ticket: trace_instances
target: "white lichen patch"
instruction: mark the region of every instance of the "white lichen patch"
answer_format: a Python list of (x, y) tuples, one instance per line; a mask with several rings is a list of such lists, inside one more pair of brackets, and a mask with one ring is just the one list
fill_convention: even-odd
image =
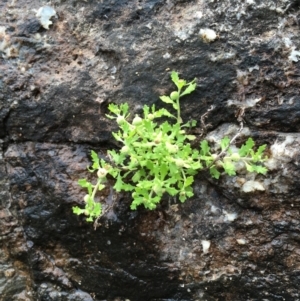
[(270, 146), (271, 156), (265, 163), (266, 167), (270, 170), (274, 170), (280, 168), (282, 164), (282, 163), (286, 163), (291, 161), (298, 151), (298, 148), (293, 146), (294, 142), (299, 142), (300, 138), (292, 137), (294, 136), (288, 135), (290, 136), (286, 136), (285, 140), (283, 142), (279, 142), (276, 140), (274, 144)]
[(50, 19), (53, 17), (57, 17), (56, 11), (51, 7), (49, 6), (45, 6), (40, 8), (36, 11), (36, 16), (39, 20), (41, 24), (45, 29), (49, 29), (49, 25), (53, 24), (53, 23)]
[(223, 210), (224, 217), (224, 221), (227, 222), (227, 221), (230, 222), (234, 221), (237, 217), (238, 216), (237, 213), (230, 213), (225, 210)]
[(270, 192), (277, 193), (287, 193), (289, 187), (287, 183), (285, 183), (285, 179), (279, 175), (274, 178), (266, 178), (264, 181), (264, 187), (270, 191)]
[(291, 144), (295, 141), (295, 138), (291, 136), (286, 136), (285, 140), (281, 143), (280, 143), (277, 141), (272, 145), (270, 149), (273, 157), (277, 157), (286, 156), (290, 157), (293, 156), (294, 153), (289, 152), (287, 148), (286, 147)]
[(226, 61), (231, 60), (235, 58), (236, 58), (236, 53), (232, 51), (228, 52), (225, 52), (213, 53), (209, 55), (209, 57), (210, 61), (214, 62), (221, 61)]
[(296, 47), (292, 47), (290, 54), (288, 58), (290, 61), (294, 62), (298, 62), (300, 55), (300, 51), (298, 51), (294, 48)]
[(261, 101), (263, 99), (260, 97), (258, 98), (248, 98), (242, 101), (237, 100), (233, 100), (229, 99), (227, 102), (227, 105), (230, 106), (234, 105), (239, 107), (246, 108), (254, 107), (257, 103)]
[(250, 181), (245, 182), (242, 187), (242, 191), (247, 193), (250, 192), (257, 191), (255, 190), (263, 191), (265, 190), (264, 186), (260, 182), (252, 180), (248, 180)]

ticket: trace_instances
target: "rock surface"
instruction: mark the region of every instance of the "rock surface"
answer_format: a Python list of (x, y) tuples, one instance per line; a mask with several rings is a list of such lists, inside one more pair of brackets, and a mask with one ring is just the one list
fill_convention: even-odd
[[(56, 301), (125, 300), (135, 301), (208, 300), (299, 300), (300, 263), (299, 180), (300, 111), (299, 82), (300, 71), (299, 0), (206, 1), (202, 0), (110, 0), (100, 1), (54, 0), (51, 5), (57, 13), (48, 30), (43, 28), (35, 14), (47, 2), (35, 0), (2, 0), (0, 4), (0, 217), (0, 301)], [(160, 104), (158, 96), (170, 91), (169, 70), (176, 70), (186, 79), (197, 78), (197, 91), (182, 102), (184, 119), (198, 119), (213, 105), (214, 109), (207, 117), (211, 127), (207, 137), (212, 141), (225, 134), (231, 135), (238, 130), (237, 112), (245, 109), (243, 139), (250, 134), (259, 144), (267, 143), (270, 159), (268, 176), (240, 175), (232, 178), (224, 176), (220, 181), (212, 180), (204, 174), (199, 176), (195, 185), (195, 197), (183, 204), (168, 199), (155, 211), (129, 211), (130, 198), (107, 190), (106, 201), (114, 204), (113, 209), (101, 219), (101, 225), (95, 230), (81, 218), (72, 214), (72, 206), (80, 204), (84, 193), (77, 185), (77, 179), (87, 176), (86, 166), (90, 164), (89, 153), (92, 148), (103, 155), (107, 148), (116, 147), (110, 133), (116, 126), (105, 117), (108, 103), (128, 102), (133, 113), (140, 112), (143, 104)], [(246, 193), (243, 185), (256, 182), (264, 189)], [(211, 41), (202, 35), (207, 28), (216, 32), (217, 38)]]

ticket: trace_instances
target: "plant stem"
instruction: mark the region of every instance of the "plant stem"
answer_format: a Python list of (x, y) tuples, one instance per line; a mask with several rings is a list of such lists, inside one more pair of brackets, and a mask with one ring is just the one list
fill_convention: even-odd
[(181, 116), (179, 103), (179, 99), (178, 97), (177, 103), (178, 107), (177, 114), (177, 123), (180, 123), (178, 124), (182, 123), (182, 120), (180, 114)]
[(181, 89), (178, 89), (178, 98), (176, 99), (177, 109), (178, 107), (177, 112), (177, 123), (180, 124), (182, 123), (181, 114), (180, 105), (180, 101), (179, 103)]
[(97, 184), (96, 184), (92, 193), (92, 198), (94, 202), (94, 200), (95, 196), (99, 186), (101, 183), (101, 179), (98, 179)]
[(182, 168), (181, 172), (184, 179), (184, 185), (185, 187), (186, 177), (186, 176)]

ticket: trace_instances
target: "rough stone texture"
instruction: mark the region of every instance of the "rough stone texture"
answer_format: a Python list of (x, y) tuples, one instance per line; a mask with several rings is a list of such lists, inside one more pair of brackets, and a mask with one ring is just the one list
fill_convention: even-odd
[[(182, 300), (300, 300), (299, 286), (300, 276), (299, 169), (300, 121), (299, 74), (299, 1), (295, 0), (221, 0), (173, 0), (115, 0), (95, 1), (57, 0), (51, 2), (58, 15), (48, 31), (41, 27), (33, 12), (47, 3), (39, 0), (1, 0), (0, 5), (0, 205), (1, 240), (0, 257), (0, 301), (34, 301), (147, 300), (151, 301)], [(114, 209), (101, 219), (102, 224), (95, 232), (90, 224), (72, 214), (71, 207), (81, 202), (84, 193), (76, 184), (78, 179), (87, 176), (88, 155), (91, 148), (103, 155), (108, 147), (115, 147), (110, 133), (116, 126), (105, 117), (108, 102), (129, 102), (133, 114), (140, 111), (143, 104), (160, 104), (158, 96), (171, 90), (168, 71), (175, 69), (186, 79), (197, 78), (198, 86), (196, 92), (182, 101), (184, 119), (193, 118), (199, 120), (211, 105), (216, 106), (207, 119), (212, 126), (208, 138), (215, 141), (223, 134), (231, 135), (239, 128), (235, 115), (240, 106), (245, 108), (243, 140), (249, 134), (259, 143), (268, 143), (270, 173), (265, 177), (244, 174), (231, 178), (224, 176), (218, 183), (205, 174), (199, 176), (195, 185), (195, 197), (182, 205), (167, 198), (157, 210), (149, 212), (142, 210), (129, 211), (130, 198), (126, 195), (117, 195), (108, 189), (103, 197), (105, 201), (115, 203)], [(199, 31), (206, 28), (213, 29), (219, 34), (216, 41), (207, 44), (199, 35)], [(243, 192), (240, 187), (247, 181), (259, 181), (266, 191)]]

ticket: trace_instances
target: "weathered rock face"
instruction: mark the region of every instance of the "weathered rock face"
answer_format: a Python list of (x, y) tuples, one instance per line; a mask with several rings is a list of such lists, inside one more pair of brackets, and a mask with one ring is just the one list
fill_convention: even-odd
[[(1, 225), (0, 272), (0, 301), (61, 300), (65, 301), (114, 300), (299, 300), (300, 263), (299, 178), (300, 113), (298, 89), (300, 47), (299, 32), (299, 1), (251, 0), (244, 1), (224, 0), (165, 1), (161, 0), (51, 1), (58, 16), (48, 30), (44, 29), (33, 12), (42, 6), (41, 1), (34, 0), (4, 1), (0, 3), (0, 126), (1, 149), (0, 160), (0, 221)], [(143, 104), (160, 104), (158, 96), (171, 91), (168, 70), (177, 70), (186, 79), (197, 78), (198, 86), (196, 92), (182, 101), (183, 119), (198, 119), (214, 104), (207, 121), (211, 124), (209, 139), (216, 140), (224, 134), (233, 135), (238, 130), (237, 111), (245, 110), (243, 134), (240, 141), (250, 134), (259, 143), (268, 143), (270, 172), (264, 177), (244, 174), (215, 181), (205, 174), (199, 176), (195, 184), (195, 197), (183, 204), (167, 198), (156, 211), (129, 211), (130, 196), (116, 194), (111, 190), (106, 191), (105, 201), (113, 204), (113, 209), (101, 219), (101, 225), (96, 230), (82, 218), (72, 215), (72, 206), (80, 203), (84, 193), (77, 185), (77, 179), (88, 176), (86, 169), (91, 148), (104, 155), (108, 147), (116, 147), (110, 132), (116, 127), (105, 115), (108, 102), (128, 102), (133, 113), (140, 112)], [(260, 182), (264, 190), (245, 193), (241, 187), (252, 181)], [(219, 36), (215, 41), (208, 42), (201, 29), (214, 29)]]

